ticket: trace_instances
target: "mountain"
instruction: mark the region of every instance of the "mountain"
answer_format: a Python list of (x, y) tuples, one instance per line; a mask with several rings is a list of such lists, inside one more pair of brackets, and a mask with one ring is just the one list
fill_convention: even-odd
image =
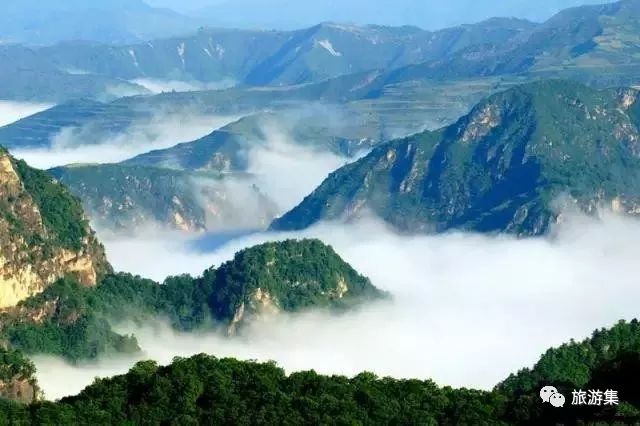
[(0, 43), (0, 77), (4, 83), (0, 86), (0, 99), (9, 100), (43, 102), (58, 102), (87, 97), (98, 99), (109, 100), (125, 95), (145, 94), (150, 92), (140, 85), (111, 77), (69, 71), (56, 66), (35, 49), (17, 45), (4, 45)]
[(210, 268), (199, 277), (184, 275), (167, 278), (162, 284), (126, 274), (108, 275), (92, 288), (83, 287), (75, 280), (68, 278), (57, 281), (43, 292), (22, 302), (15, 307), (0, 313), (0, 343), (28, 354), (49, 354), (63, 357), (74, 362), (93, 358), (110, 353), (130, 353), (140, 351), (135, 335), (120, 335), (112, 329), (112, 322), (134, 321), (139, 322), (154, 322), (160, 318), (168, 320), (177, 331), (191, 331), (214, 326), (227, 335), (241, 332), (243, 326), (267, 316), (318, 309), (328, 309), (341, 313), (364, 303), (388, 298), (387, 294), (375, 288), (368, 279), (357, 272), (330, 247), (317, 240), (290, 240), (274, 243), (267, 243), (240, 251), (229, 261), (216, 268)]
[(640, 0), (622, 0), (611, 4), (578, 7), (563, 10), (542, 24), (504, 43), (489, 42), (468, 47), (442, 60), (426, 61), (421, 64), (412, 64), (390, 71), (385, 78), (386, 83), (403, 81), (419, 78), (459, 78), (473, 76), (521, 74), (546, 78), (552, 77), (569, 78), (604, 86), (637, 84), (636, 78), (640, 64), (637, 59), (640, 12)]
[(104, 251), (84, 217), (80, 202), (46, 173), (31, 168), (22, 161), (17, 161), (1, 149), (0, 154), (0, 308), (10, 307), (27, 298), (42, 291), (60, 277), (74, 275), (83, 285), (94, 286), (103, 275), (111, 270), (105, 256)]
[[(213, 3), (200, 1), (201, 6), (191, 12), (193, 3), (180, 4), (180, 10), (193, 16), (205, 17), (217, 25), (250, 28), (298, 28), (320, 21), (334, 21), (384, 25), (411, 25), (427, 29), (449, 27), (470, 22), (477, 22), (496, 16), (512, 16), (539, 22), (544, 21), (559, 10), (579, 4), (596, 3), (603, 3), (603, 0), (540, 0), (534, 3), (523, 0), (512, 0), (508, 2), (486, 0), (480, 4), (467, 0), (455, 0), (436, 5), (419, 0), (381, 1), (374, 3), (363, 0), (352, 0), (337, 7), (333, 0), (313, 0), (303, 4), (290, 0), (271, 0), (267, 2), (259, 0), (226, 0)], [(179, 6), (167, 0), (151, 0), (152, 4), (163, 5)]]
[[(247, 172), (249, 167), (249, 153), (252, 149), (263, 148), (279, 143), (274, 139), (284, 139), (280, 143), (284, 145), (290, 144), (311, 149), (317, 152), (331, 152), (346, 158), (351, 157), (374, 146), (377, 134), (364, 123), (358, 123), (361, 115), (344, 111), (345, 117), (335, 111), (319, 109), (305, 112), (284, 110), (277, 113), (267, 112), (248, 115), (198, 140), (179, 144), (166, 149), (151, 151), (127, 160), (123, 164), (141, 166), (152, 166), (183, 170), (215, 171), (220, 173), (235, 172)], [(353, 117), (354, 123), (339, 123)]]
[[(620, 323), (609, 329), (597, 330), (591, 338), (549, 349), (532, 370), (524, 369), (489, 391), (440, 387), (430, 380), (399, 380), (364, 372), (352, 378), (320, 375), (313, 370), (288, 374), (273, 363), (220, 359), (204, 354), (185, 359), (176, 357), (171, 365), (161, 366), (152, 361), (140, 361), (127, 374), (96, 381), (78, 395), (52, 403), (42, 403), (26, 406), (1, 400), (0, 420), (8, 424), (54, 423), (59, 424), (93, 424), (99, 419), (106, 424), (164, 424), (173, 421), (183, 424), (319, 424), (341, 422), (345, 424), (430, 424), (457, 425), (636, 424), (640, 410), (640, 398), (636, 378), (640, 368), (640, 328), (637, 320)], [(579, 390), (601, 390), (603, 398), (600, 404), (572, 405), (572, 392)], [(540, 388), (553, 385), (566, 399), (562, 410), (540, 401)], [(618, 403), (605, 403), (605, 390), (617, 391)]]
[(124, 46), (114, 46), (77, 42), (65, 43), (36, 50), (40, 55), (59, 69), (78, 70), (87, 73), (126, 80), (151, 79), (215, 82), (229, 80), (256, 86), (273, 85), (289, 85), (316, 82), (346, 74), (350, 74), (378, 69), (387, 69), (409, 64), (441, 59), (464, 49), (484, 43), (508, 43), (536, 25), (529, 22), (509, 19), (496, 19), (472, 25), (467, 25), (435, 32), (430, 32), (411, 27), (360, 26), (326, 23), (295, 31), (260, 31), (225, 29), (202, 29), (195, 35), (157, 40)]
[(77, 130), (90, 129), (82, 133), (83, 144), (96, 144), (103, 138), (123, 132), (136, 120), (148, 119), (152, 116), (150, 111), (140, 111), (133, 108), (119, 107), (119, 103), (104, 103), (86, 99), (78, 99), (61, 104), (36, 114), (29, 116), (7, 126), (0, 127), (0, 140), (7, 149), (46, 148), (51, 146), (56, 136), (66, 129)]
[(0, 16), (0, 40), (6, 43), (21, 43), (35, 45), (44, 45), (66, 40), (87, 40), (108, 43), (128, 43), (190, 32), (199, 26), (198, 20), (185, 17), (167, 9), (153, 8), (140, 0), (93, 0), (89, 2), (82, 0), (66, 0), (62, 2), (54, 0), (4, 0), (3, 5), (3, 12)]
[(509, 43), (535, 26), (528, 22), (510, 19), (495, 19), (481, 23), (457, 27), (435, 32), (428, 32), (412, 27), (357, 26), (326, 23), (295, 31), (260, 31), (202, 28), (194, 35), (166, 38), (125, 45), (105, 44), (87, 41), (67, 41), (44, 47), (28, 47), (10, 44), (0, 46), (0, 54), (4, 59), (0, 64), (0, 73), (8, 83), (0, 93), (4, 99), (33, 100), (61, 102), (84, 97), (101, 100), (147, 93), (163, 86), (171, 87), (170, 81), (179, 81), (195, 90), (215, 89), (233, 84), (282, 86), (318, 82), (343, 75), (389, 69), (427, 61), (441, 60), (467, 48), (490, 42), (501, 44)]
[(272, 229), (289, 230), (305, 228), (321, 220), (352, 219), (370, 211), (401, 230), (412, 232), (439, 232), (456, 229), (484, 232), (507, 232), (522, 235), (536, 235), (544, 233), (559, 219), (557, 202), (563, 198), (570, 199), (584, 212), (592, 212), (597, 206), (607, 206), (617, 211), (636, 214), (640, 205), (640, 108), (637, 91), (632, 89), (613, 89), (600, 91), (572, 82), (553, 80), (523, 85), (489, 97), (455, 123), (438, 131), (426, 132), (378, 146), (368, 156), (333, 173), (299, 205), (272, 224)]
[(412, 26), (392, 27), (369, 25), (351, 25), (328, 22), (293, 31), (279, 31), (202, 28), (195, 34), (170, 37), (170, 33), (151, 41), (119, 45), (82, 41), (68, 41), (45, 47), (2, 46), (1, 52), (6, 59), (0, 63), (0, 76), (5, 76), (12, 84), (4, 86), (4, 98), (61, 102), (83, 96), (103, 100), (120, 96), (140, 94), (166, 86), (168, 92), (177, 80), (183, 88), (199, 90), (239, 85), (280, 87), (321, 82), (333, 78), (379, 70), (374, 86), (386, 86), (416, 80), (451, 80), (491, 76), (575, 79), (599, 86), (634, 85), (640, 66), (637, 57), (637, 40), (640, 0), (622, 0), (616, 3), (566, 9), (540, 24), (512, 18), (494, 18), (474, 24), (457, 26), (436, 31), (426, 31)]
[(208, 230), (264, 229), (278, 213), (278, 208), (272, 201), (253, 186), (248, 177), (240, 175), (223, 177), (218, 174), (193, 172), (146, 166), (131, 166), (123, 164), (107, 164), (103, 165), (76, 165), (56, 168), (48, 171), (82, 201), (85, 210), (92, 221), (102, 229), (128, 233), (152, 226), (190, 232), (204, 232)]

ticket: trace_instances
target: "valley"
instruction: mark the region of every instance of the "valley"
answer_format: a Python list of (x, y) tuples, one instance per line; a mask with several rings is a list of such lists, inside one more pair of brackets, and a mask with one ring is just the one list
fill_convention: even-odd
[[(208, 7), (199, 15), (136, 0), (71, 1), (63, 4), (10, 1), (0, 23), (0, 92), (0, 424), (629, 424), (640, 418), (640, 397), (632, 379), (639, 370), (636, 247), (640, 232), (640, 123), (638, 42), (640, 38), (640, 0), (625, 0), (543, 11), (541, 5), (513, 6), (514, 16), (440, 27), (340, 22), (337, 18), (294, 27), (214, 27)], [(595, 388), (619, 391), (619, 403), (584, 407), (571, 401), (572, 391)], [(552, 386), (567, 399), (563, 409), (539, 401), (541, 386)], [(540, 22), (526, 20), (536, 9)]]

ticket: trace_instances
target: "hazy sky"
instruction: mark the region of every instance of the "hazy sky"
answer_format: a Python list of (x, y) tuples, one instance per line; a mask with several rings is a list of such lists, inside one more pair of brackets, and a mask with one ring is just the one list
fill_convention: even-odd
[(147, 0), (150, 5), (168, 7), (184, 13), (192, 12), (208, 6), (207, 17), (224, 24), (235, 24), (239, 26), (268, 26), (291, 27), (308, 25), (323, 21), (343, 21), (359, 23), (372, 23), (396, 25), (408, 24), (421, 26), (427, 28), (439, 28), (462, 23), (473, 22), (496, 16), (515, 16), (540, 21), (545, 19), (562, 9), (580, 5), (605, 3), (609, 0), (451, 0), (444, 2), (439, 0), (310, 0), (302, 2), (298, 0)]

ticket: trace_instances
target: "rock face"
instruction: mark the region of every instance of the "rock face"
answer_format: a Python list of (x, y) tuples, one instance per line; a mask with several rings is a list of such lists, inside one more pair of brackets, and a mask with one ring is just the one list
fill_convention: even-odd
[(0, 150), (0, 308), (11, 307), (30, 296), (40, 293), (57, 279), (67, 275), (73, 275), (84, 285), (93, 287), (101, 276), (110, 270), (104, 251), (84, 218), (80, 204), (68, 192), (45, 173), (28, 167), (25, 163), (14, 159), (5, 150)]
[(572, 207), (590, 213), (603, 206), (623, 213), (637, 214), (640, 203), (640, 109), (637, 90), (627, 89), (598, 91), (576, 83), (561, 81), (545, 81), (524, 85), (493, 96), (480, 103), (469, 114), (450, 126), (434, 132), (427, 132), (379, 146), (366, 157), (335, 172), (297, 207), (273, 223), (272, 228), (282, 230), (302, 229), (322, 219), (336, 220), (357, 218), (366, 211), (372, 212), (404, 232), (440, 232), (452, 229), (460, 229), (481, 232), (506, 232), (522, 235), (543, 235), (558, 218), (558, 200), (566, 200)]

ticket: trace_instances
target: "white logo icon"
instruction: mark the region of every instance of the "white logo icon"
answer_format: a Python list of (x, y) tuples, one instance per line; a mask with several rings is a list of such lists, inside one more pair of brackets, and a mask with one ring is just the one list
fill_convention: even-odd
[(540, 396), (543, 402), (548, 403), (557, 408), (564, 406), (565, 402), (565, 397), (561, 394), (558, 391), (555, 387), (551, 386), (544, 386), (540, 391)]

